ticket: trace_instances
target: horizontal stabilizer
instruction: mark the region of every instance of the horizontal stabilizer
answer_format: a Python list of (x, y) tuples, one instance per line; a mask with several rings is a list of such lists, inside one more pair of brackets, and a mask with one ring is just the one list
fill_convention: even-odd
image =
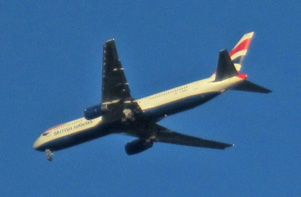
[(229, 55), (227, 50), (221, 50), (219, 54), (218, 65), (216, 73), (216, 77), (215, 81), (221, 81), (228, 78), (238, 75), (238, 73), (235, 68), (233, 63)]
[(272, 91), (268, 89), (253, 83), (249, 81), (246, 80), (244, 81), (238, 85), (231, 89), (233, 90), (246, 91), (262, 93), (269, 93)]

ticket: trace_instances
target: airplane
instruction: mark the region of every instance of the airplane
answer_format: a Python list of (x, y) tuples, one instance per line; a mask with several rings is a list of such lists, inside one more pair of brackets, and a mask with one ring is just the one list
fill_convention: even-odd
[(34, 143), (33, 147), (35, 150), (45, 152), (49, 161), (53, 160), (53, 152), (67, 148), (98, 138), (113, 134), (124, 134), (136, 137), (134, 141), (130, 142), (125, 145), (125, 150), (128, 155), (133, 155), (144, 151), (152, 147), (154, 143), (158, 142), (189, 146), (219, 149), (224, 149), (235, 145), (231, 144), (199, 138), (175, 132), (158, 124), (159, 121), (171, 115), (191, 109), (203, 104), (228, 90), (234, 90), (247, 91), (261, 93), (269, 93), (272, 91), (247, 80), (247, 74), (240, 73), (242, 66), (242, 62), (248, 51), (249, 47), (255, 32), (244, 34), (229, 54), (226, 49), (220, 51), (218, 61), (216, 72), (208, 78), (187, 84), (136, 100), (131, 94), (129, 86), (121, 62), (118, 57), (117, 51), (114, 39), (106, 41), (103, 47), (102, 86), (102, 94), (101, 103), (84, 109), (84, 117), (53, 127), (43, 132)]

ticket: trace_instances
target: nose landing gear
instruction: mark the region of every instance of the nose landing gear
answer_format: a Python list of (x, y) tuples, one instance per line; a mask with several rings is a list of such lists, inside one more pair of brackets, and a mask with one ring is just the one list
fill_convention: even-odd
[(53, 152), (50, 151), (52, 150), (46, 149), (45, 151), (47, 158), (48, 161), (52, 161), (53, 159)]

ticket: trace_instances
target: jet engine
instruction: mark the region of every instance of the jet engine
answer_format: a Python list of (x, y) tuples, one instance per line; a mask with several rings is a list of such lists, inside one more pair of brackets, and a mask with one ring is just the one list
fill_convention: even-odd
[(102, 105), (99, 104), (91, 107), (86, 108), (84, 111), (84, 115), (85, 119), (90, 120), (101, 116), (106, 112), (103, 109)]
[(125, 146), (125, 150), (128, 155), (131, 155), (139, 153), (148, 149), (152, 147), (153, 145), (153, 141), (149, 140), (150, 141), (143, 139), (137, 139), (131, 142), (126, 144)]

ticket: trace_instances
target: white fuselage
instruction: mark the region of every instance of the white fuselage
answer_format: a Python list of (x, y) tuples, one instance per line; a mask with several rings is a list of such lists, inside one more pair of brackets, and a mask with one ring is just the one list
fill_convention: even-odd
[[(145, 115), (157, 121), (167, 116), (195, 107), (204, 103), (227, 90), (237, 85), (245, 79), (238, 76), (235, 76), (222, 81), (215, 81), (215, 74), (209, 78), (194, 82), (181, 86), (143, 98), (136, 101)], [(117, 131), (108, 131), (107, 125), (102, 124), (102, 116), (91, 120), (87, 120), (84, 118), (80, 118), (76, 120), (65, 123), (49, 129), (42, 134), (36, 141), (33, 146), (37, 150), (44, 151), (48, 149), (53, 151), (63, 149), (72, 146), (97, 138), (116, 132)]]

